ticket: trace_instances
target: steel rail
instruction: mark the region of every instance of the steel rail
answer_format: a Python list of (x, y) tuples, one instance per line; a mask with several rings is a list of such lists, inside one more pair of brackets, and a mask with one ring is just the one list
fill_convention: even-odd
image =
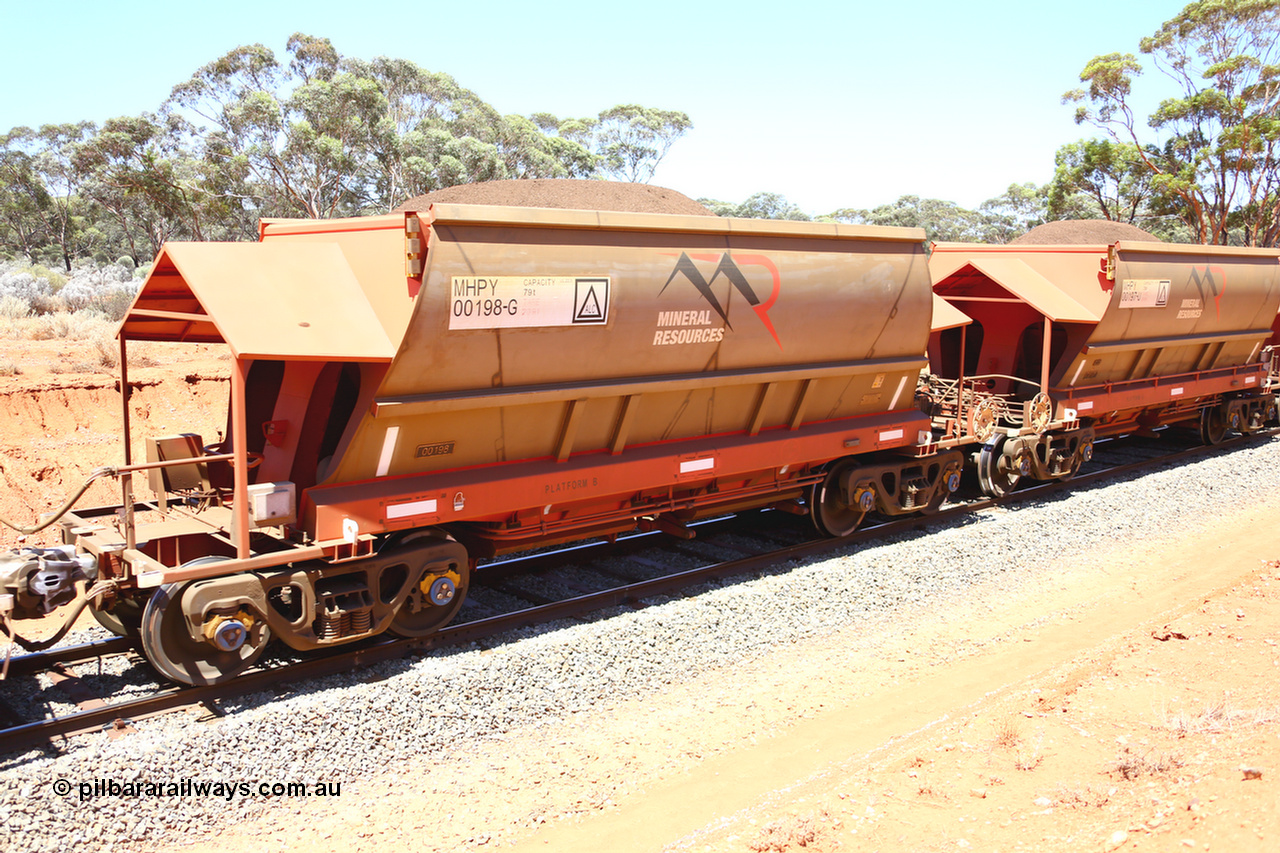
[[(162, 712), (202, 703), (216, 709), (218, 701), (297, 682), (354, 670), (419, 651), (447, 648), (486, 639), (520, 628), (582, 616), (610, 607), (681, 591), (699, 583), (772, 567), (781, 561), (830, 553), (877, 537), (914, 529), (923, 530), (939, 521), (1001, 505), (1014, 504), (1169, 463), (1187, 460), (1243, 445), (1258, 438), (1275, 436), (1280, 429), (1270, 429), (1232, 439), (1217, 445), (1179, 448), (1169, 453), (1104, 468), (1068, 479), (1038, 483), (1000, 498), (982, 498), (950, 506), (930, 515), (912, 515), (857, 530), (846, 537), (811, 540), (758, 554), (676, 572), (658, 577), (446, 627), (428, 637), (409, 639), (381, 637), (328, 652), (312, 653), (299, 662), (251, 670), (228, 682), (216, 685), (168, 687), (153, 695), (0, 730), (0, 754), (50, 745), (60, 736), (112, 727), (119, 721), (131, 721)], [(557, 556), (607, 549), (614, 543), (604, 542), (570, 547), (490, 564), (494, 567), (552, 559)], [(637, 534), (618, 540), (626, 543), (652, 534)], [(40, 657), (31, 654), (17, 660)], [(87, 647), (68, 647), (67, 652)]]
[(9, 676), (28, 674), (45, 670), (57, 663), (77, 663), (117, 654), (121, 654), (138, 648), (137, 642), (120, 636), (107, 639), (80, 644), (54, 648), (41, 652), (12, 657), (9, 662)]

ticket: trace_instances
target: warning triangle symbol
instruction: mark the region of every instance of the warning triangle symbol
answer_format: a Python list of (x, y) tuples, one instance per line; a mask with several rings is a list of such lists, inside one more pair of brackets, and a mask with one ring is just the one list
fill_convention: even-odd
[(597, 320), (602, 318), (602, 312), (596, 295), (594, 286), (590, 286), (585, 296), (579, 306), (574, 318), (576, 320)]

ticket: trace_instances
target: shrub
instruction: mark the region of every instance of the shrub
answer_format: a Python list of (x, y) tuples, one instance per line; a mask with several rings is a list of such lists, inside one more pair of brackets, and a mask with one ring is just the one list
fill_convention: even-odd
[(36, 264), (26, 268), (26, 272), (38, 279), (42, 279), (48, 283), (48, 287), (51, 292), (56, 294), (67, 282), (67, 278), (62, 274), (43, 265)]
[(31, 316), (32, 312), (30, 307), (27, 302), (13, 295), (7, 294), (0, 296), (0, 317), (11, 319), (22, 319)]
[(21, 300), (28, 305), (38, 296), (51, 296), (52, 291), (47, 280), (39, 279), (26, 270), (0, 272), (0, 296), (12, 296)]

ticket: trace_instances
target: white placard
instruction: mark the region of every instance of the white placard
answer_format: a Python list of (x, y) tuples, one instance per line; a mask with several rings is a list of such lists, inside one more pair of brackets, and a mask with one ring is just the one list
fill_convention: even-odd
[(710, 470), (714, 469), (715, 465), (715, 457), (709, 457), (707, 458), (684, 461), (680, 463), (679, 470), (681, 474)]
[(386, 519), (392, 520), (420, 515), (433, 514), (437, 512), (437, 501), (433, 499), (427, 499), (395, 504), (388, 504), (386, 508)]
[(449, 301), (449, 329), (489, 329), (592, 325), (604, 325), (608, 318), (611, 279), (607, 276), (455, 276), (451, 278)]
[(1147, 280), (1123, 280), (1122, 283), (1119, 307), (1123, 309), (1142, 308), (1158, 308), (1167, 306), (1171, 283), (1170, 280)]

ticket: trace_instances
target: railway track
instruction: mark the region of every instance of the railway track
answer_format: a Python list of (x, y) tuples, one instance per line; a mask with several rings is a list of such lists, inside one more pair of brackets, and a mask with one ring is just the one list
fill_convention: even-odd
[[(641, 606), (656, 598), (683, 594), (699, 585), (775, 567), (786, 561), (819, 556), (859, 543), (995, 506), (1043, 498), (1060, 491), (1231, 448), (1280, 431), (1271, 430), (1212, 447), (1179, 445), (1166, 439), (1130, 438), (1098, 442), (1095, 458), (1071, 481), (1045, 483), (1021, 489), (1004, 498), (965, 498), (931, 516), (912, 516), (869, 524), (841, 539), (807, 539), (807, 523), (773, 511), (706, 520), (692, 526), (699, 538), (679, 541), (656, 531), (570, 546), (490, 563), (478, 568), (464, 619), (428, 637), (415, 639), (382, 638), (299, 659), (273, 658), (228, 683), (201, 687), (161, 687), (142, 696), (114, 701), (89, 694), (70, 668), (134, 650), (131, 641), (118, 637), (15, 657), (9, 663), (10, 678), (32, 677), (45, 672), (78, 710), (28, 722), (0, 700), (0, 753), (52, 746), (71, 734), (101, 730), (125, 731), (147, 717), (201, 704), (216, 716), (224, 713), (219, 703), (239, 696), (361, 668), (417, 652), (486, 641), (514, 630), (569, 619), (587, 619), (618, 606)], [(565, 578), (568, 565), (584, 568), (595, 576), (586, 581)], [(553, 596), (530, 582), (544, 576), (562, 588)], [(708, 558), (712, 551), (733, 553), (729, 559)], [(667, 568), (674, 561), (691, 565), (674, 571)]]

